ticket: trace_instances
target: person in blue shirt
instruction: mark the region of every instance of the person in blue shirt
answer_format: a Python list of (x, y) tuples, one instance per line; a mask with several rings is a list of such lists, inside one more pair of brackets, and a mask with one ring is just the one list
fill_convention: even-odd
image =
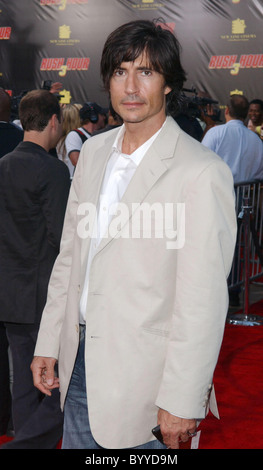
[(256, 179), (263, 179), (263, 144), (260, 138), (252, 131), (247, 128), (244, 123), (248, 113), (249, 105), (247, 98), (243, 95), (231, 95), (225, 110), (225, 124), (219, 125), (212, 128), (206, 133), (202, 141), (202, 144), (214, 151), (217, 154), (228, 164), (232, 172), (235, 184)]

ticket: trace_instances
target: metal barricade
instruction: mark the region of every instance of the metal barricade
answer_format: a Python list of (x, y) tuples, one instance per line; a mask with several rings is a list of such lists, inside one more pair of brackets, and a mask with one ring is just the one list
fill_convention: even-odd
[(243, 291), (243, 313), (239, 314), (232, 314), (227, 317), (227, 322), (232, 324), (248, 326), (263, 325), (263, 317), (249, 313), (249, 292), (251, 282), (259, 280), (263, 275), (263, 253), (262, 249), (263, 229), (263, 181), (252, 181), (235, 185), (236, 201), (236, 210), (238, 227), (235, 253), (231, 271), (228, 282), (229, 291), (239, 288)]

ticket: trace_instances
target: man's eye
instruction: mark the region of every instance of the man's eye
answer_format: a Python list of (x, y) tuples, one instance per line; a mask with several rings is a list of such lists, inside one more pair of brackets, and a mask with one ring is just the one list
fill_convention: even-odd
[(115, 70), (114, 74), (117, 76), (122, 76), (124, 73), (124, 71), (120, 69), (116, 69), (118, 70)]
[(153, 73), (152, 72), (151, 70), (144, 70), (143, 69), (142, 74), (146, 76), (149, 76)]

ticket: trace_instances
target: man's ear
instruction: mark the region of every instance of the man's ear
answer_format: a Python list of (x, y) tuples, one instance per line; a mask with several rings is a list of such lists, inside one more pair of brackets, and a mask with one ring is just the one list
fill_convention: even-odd
[(50, 124), (52, 129), (56, 129), (58, 123), (58, 119), (56, 114), (53, 114), (50, 120)]
[(172, 88), (167, 85), (165, 85), (164, 92), (165, 95), (169, 94), (172, 90)]

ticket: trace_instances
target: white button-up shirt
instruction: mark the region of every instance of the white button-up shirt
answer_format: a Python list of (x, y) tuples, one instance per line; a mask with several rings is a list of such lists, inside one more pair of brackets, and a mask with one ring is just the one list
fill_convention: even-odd
[(112, 216), (111, 208), (115, 206), (120, 201), (128, 186), (138, 166), (160, 131), (160, 129), (148, 140), (131, 154), (129, 155), (122, 153), (122, 144), (125, 132), (124, 124), (120, 129), (113, 145), (111, 155), (107, 165), (101, 190), (99, 203), (98, 206), (97, 219), (90, 245), (87, 267), (84, 285), (80, 301), (80, 323), (85, 325), (87, 298), (88, 298), (89, 280), (90, 267), (94, 256), (101, 240), (105, 235)]

